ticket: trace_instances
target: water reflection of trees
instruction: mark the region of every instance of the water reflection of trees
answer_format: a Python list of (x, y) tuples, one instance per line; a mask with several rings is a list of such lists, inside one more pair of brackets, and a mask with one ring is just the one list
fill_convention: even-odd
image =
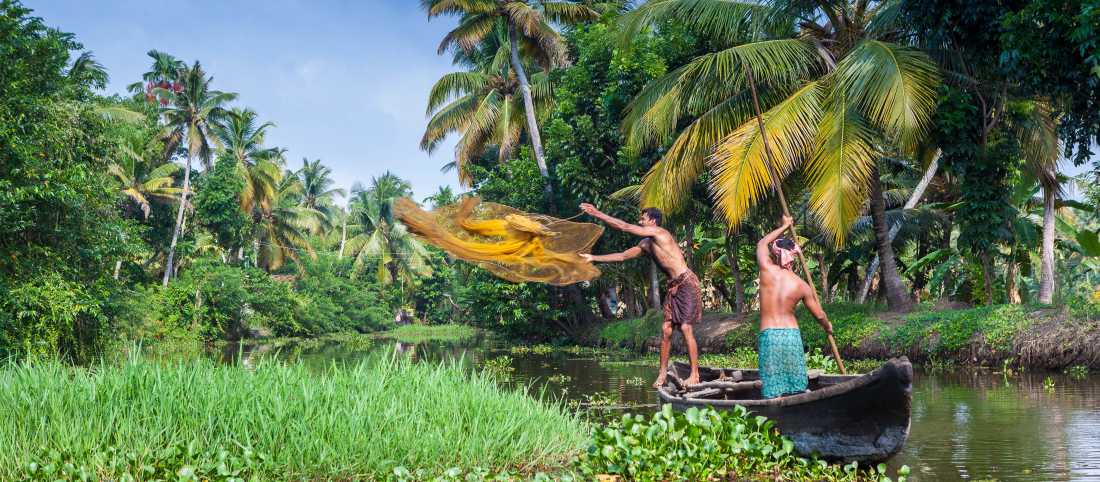
[[(919, 480), (985, 479), (1010, 480), (1064, 480), (1073, 467), (1087, 467), (1088, 462), (1074, 459), (1082, 440), (1071, 440), (1067, 432), (1076, 419), (1075, 431), (1081, 432), (1080, 420), (1092, 420), (1073, 416), (1096, 404), (1100, 396), (1100, 380), (1076, 382), (1064, 376), (1041, 373), (1026, 373), (1007, 376), (986, 371), (967, 371), (918, 377), (915, 383), (914, 405), (911, 435), (905, 451), (892, 465), (909, 464)], [(1048, 375), (1055, 379), (1055, 391), (1044, 390), (1043, 381)], [(1095, 457), (1097, 440), (1091, 439), (1084, 451)]]

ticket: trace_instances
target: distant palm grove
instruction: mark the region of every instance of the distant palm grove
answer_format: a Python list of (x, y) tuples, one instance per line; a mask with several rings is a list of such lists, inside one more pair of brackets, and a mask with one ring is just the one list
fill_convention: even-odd
[[(433, 53), (453, 58), (454, 71), (439, 78), (429, 93), (421, 149), (433, 153), (450, 137), (458, 142), (446, 166), (467, 193), (444, 187), (415, 201), (432, 208), (472, 195), (527, 211), (570, 218), (585, 201), (629, 221), (644, 207), (659, 207), (703, 284), (706, 310), (742, 314), (755, 310), (755, 242), (781, 215), (769, 169), (774, 168), (794, 214), (810, 271), (825, 303), (862, 303), (901, 313), (926, 303), (1075, 305), (1100, 303), (1100, 157), (1100, 4), (1096, 0), (908, 1), (532, 0), (420, 0), (427, 21), (455, 23)], [(148, 46), (148, 70), (124, 92), (105, 93), (109, 75), (88, 47), (14, 0), (0, 0), (0, 353), (12, 358), (56, 357), (88, 363), (129, 342), (213, 342), (265, 336), (302, 337), (389, 329), (402, 311), (421, 324), (469, 324), (526, 340), (580, 340), (609, 320), (639, 317), (660, 306), (661, 279), (649, 260), (606, 266), (600, 279), (568, 287), (509, 283), (421, 242), (393, 217), (391, 203), (414, 192), (409, 181), (362, 163), (362, 183), (337, 187), (323, 158), (292, 158), (266, 138), (278, 121), (248, 107), (248, 92), (225, 92), (199, 59), (184, 59)], [(599, 253), (624, 250), (638, 240), (608, 231), (593, 250)]]

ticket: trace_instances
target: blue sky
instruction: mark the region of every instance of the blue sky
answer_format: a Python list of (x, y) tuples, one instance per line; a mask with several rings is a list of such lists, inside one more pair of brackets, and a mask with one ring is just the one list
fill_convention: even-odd
[(152, 1), (24, 0), (49, 25), (74, 34), (108, 70), (111, 80), (107, 93), (125, 92), (125, 85), (138, 80), (151, 63), (145, 52), (151, 49), (166, 51), (188, 62), (199, 60), (214, 79), (215, 88), (240, 94), (239, 105), (255, 109), (263, 119), (276, 123), (268, 137), (268, 144), (288, 148), (289, 168), (299, 168), (303, 155), (332, 167), (337, 184), (347, 189), (355, 181), (365, 182), (389, 170), (410, 181), (419, 200), (443, 185), (458, 186), (455, 172), (439, 172), (453, 154), (453, 139), (430, 156), (417, 147), (425, 125), (426, 96), (435, 80), (452, 70), (448, 56), (436, 56), (437, 43), (456, 21), (445, 18), (429, 21), (416, 0), (318, 1), (292, 0), (243, 1), (184, 0)]

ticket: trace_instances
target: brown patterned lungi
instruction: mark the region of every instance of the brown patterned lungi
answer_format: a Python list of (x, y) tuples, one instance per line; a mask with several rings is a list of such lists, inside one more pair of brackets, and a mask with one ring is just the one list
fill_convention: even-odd
[(693, 324), (701, 319), (702, 307), (700, 281), (692, 271), (688, 270), (668, 282), (668, 290), (663, 304), (664, 312), (664, 321), (674, 324)]

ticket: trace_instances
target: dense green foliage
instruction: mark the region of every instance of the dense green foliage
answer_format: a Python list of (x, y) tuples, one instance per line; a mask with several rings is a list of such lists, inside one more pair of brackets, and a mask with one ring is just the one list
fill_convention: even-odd
[[(620, 475), (629, 480), (647, 481), (748, 480), (880, 480), (881, 474), (857, 470), (855, 463), (847, 466), (830, 465), (822, 461), (802, 459), (793, 453), (794, 443), (777, 433), (772, 422), (763, 417), (752, 416), (742, 407), (720, 412), (710, 409), (689, 408), (685, 413), (676, 413), (668, 405), (648, 419), (641, 415), (626, 414), (618, 421), (596, 431), (593, 443), (579, 461), (580, 472), (590, 478), (600, 474)], [(899, 480), (909, 471), (905, 468)]]

